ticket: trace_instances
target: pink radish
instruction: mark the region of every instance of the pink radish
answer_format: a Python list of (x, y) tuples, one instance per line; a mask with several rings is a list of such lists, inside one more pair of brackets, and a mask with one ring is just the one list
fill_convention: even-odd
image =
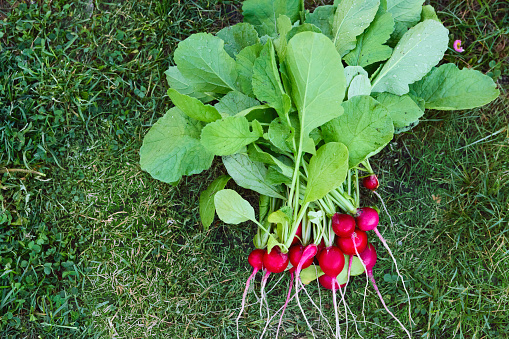
[(318, 258), (320, 267), (325, 274), (335, 278), (340, 274), (344, 267), (345, 261), (344, 255), (340, 248), (335, 246), (331, 246), (326, 248), (321, 251)]
[(404, 326), (394, 315), (388, 308), (385, 303), (381, 294), (376, 284), (373, 274), (373, 267), (375, 266), (377, 259), (377, 254), (375, 248), (372, 244), (368, 244), (365, 250), (361, 252), (359, 256), (366, 268), (366, 273), (372, 283), (373, 287), (386, 311), (394, 318), (407, 334), (409, 338), (411, 338), (410, 334)]
[[(318, 278), (318, 279), (321, 286), (327, 289), (332, 290), (332, 283), (333, 277), (331, 277), (327, 275), (323, 275)], [(335, 281), (335, 289), (338, 290), (339, 288), (343, 288), (346, 284), (338, 285), (337, 281)]]
[[(288, 253), (289, 255), (289, 259), (291, 264), (296, 268), (299, 264), (303, 255), (304, 250), (304, 246), (300, 245), (295, 245), (291, 246)], [(314, 254), (313, 256), (309, 256), (309, 258), (304, 261), (301, 265), (301, 268), (304, 269), (308, 267), (312, 264), (314, 258)]]
[(239, 329), (238, 331), (239, 320), (243, 312), (248, 291), (250, 282), (259, 270), (263, 269), (263, 257), (267, 250), (259, 249), (255, 249), (249, 254), (248, 259), (249, 264), (253, 267), (253, 272), (247, 280), (242, 300), (241, 309), (238, 316), (236, 320), (237, 330), (237, 337), (239, 337)]
[[(357, 226), (361, 229), (365, 231), (373, 230), (380, 240), (388, 252), (394, 262), (397, 273), (401, 280), (405, 291), (407, 295), (409, 306), (409, 318), (412, 323), (412, 319), (410, 311), (411, 308), (410, 303), (410, 298), (404, 282), (404, 280), (398, 269), (397, 263), (386, 241), (383, 237), (378, 230), (377, 226), (379, 222), (379, 216), (378, 212), (374, 209), (369, 207), (362, 208), (358, 209), (356, 218)], [(374, 193), (381, 199), (377, 192)], [(392, 218), (391, 223), (392, 225)], [(385, 203), (384, 206), (385, 209)]]
[(336, 299), (336, 288), (337, 282), (336, 277), (340, 274), (344, 267), (345, 259), (342, 251), (338, 247), (334, 246), (329, 246), (331, 247), (327, 247), (320, 252), (318, 259), (320, 267), (324, 273), (332, 278), (331, 281), (333, 296), (333, 301), (335, 313), (336, 325), (336, 337), (340, 337), (339, 320)]
[(369, 207), (364, 207), (357, 210), (357, 213), (355, 219), (358, 228), (363, 231), (368, 231), (372, 230), (376, 228), (379, 222), (379, 216), (378, 212), (374, 209)]
[(363, 186), (368, 189), (374, 191), (379, 187), (379, 182), (377, 177), (374, 173), (363, 179)]
[(363, 230), (356, 229), (349, 238), (337, 238), (336, 241), (337, 246), (347, 255), (352, 255), (356, 254), (356, 249), (360, 253), (366, 248), (367, 244), (367, 236), (366, 232), (362, 231)]
[(280, 273), (284, 271), (288, 266), (289, 260), (288, 254), (282, 253), (279, 247), (275, 246), (277, 247), (272, 248), (271, 253), (265, 252), (263, 256), (263, 265), (269, 272), (274, 273)]
[(355, 219), (351, 215), (335, 213), (332, 218), (332, 228), (335, 234), (340, 237), (349, 237), (354, 232), (356, 224)]
[(302, 224), (300, 223), (297, 229), (294, 239), (292, 241), (291, 245), (294, 245), (300, 242), (302, 238)]

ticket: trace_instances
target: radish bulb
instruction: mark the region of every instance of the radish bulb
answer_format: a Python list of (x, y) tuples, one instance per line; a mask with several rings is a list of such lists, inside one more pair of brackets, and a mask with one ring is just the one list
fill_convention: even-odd
[(253, 267), (253, 272), (247, 280), (242, 300), (241, 309), (238, 316), (236, 320), (237, 332), (237, 336), (239, 339), (239, 320), (243, 312), (248, 291), (249, 287), (251, 281), (258, 271), (263, 269), (263, 257), (267, 250), (259, 249), (255, 249), (249, 254), (248, 259), (249, 264)]

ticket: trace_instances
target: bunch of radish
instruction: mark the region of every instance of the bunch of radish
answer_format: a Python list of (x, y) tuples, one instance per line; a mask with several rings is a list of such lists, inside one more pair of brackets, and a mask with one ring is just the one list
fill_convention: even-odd
[[(378, 230), (378, 210), (361, 203), (361, 184), (380, 198), (376, 190), (380, 184), (368, 160), (390, 143), (395, 134), (405, 132), (416, 126), (426, 109), (461, 110), (482, 106), (493, 100), (500, 94), (491, 78), (473, 69), (460, 69), (454, 64), (438, 65), (448, 47), (450, 33), (442, 24), (431, 6), (422, 6), (422, 1), (403, 1), (404, 6), (391, 6), (384, 0), (344, 0), (318, 7), (312, 12), (305, 9), (303, 0), (245, 0), (242, 7), (244, 22), (224, 28), (215, 34), (197, 33), (180, 42), (173, 56), (174, 64), (165, 72), (169, 85), (168, 96), (175, 105), (150, 128), (140, 150), (140, 166), (155, 178), (174, 185), (184, 176), (196, 174), (210, 168), (216, 155), (220, 157), (227, 173), (215, 179), (200, 196), (200, 216), (205, 232), (212, 224), (216, 214), (226, 224), (237, 224), (250, 221), (258, 227), (253, 242), (255, 249), (247, 259), (254, 269), (247, 282), (238, 319), (242, 316), (250, 284), (258, 271), (262, 271), (260, 311), (266, 305), (268, 325), (271, 319), (265, 291), (269, 277), (287, 271), (291, 277), (286, 301), (281, 309), (282, 314), (293, 297), (301, 309), (299, 295), (306, 283), (316, 279), (325, 287), (332, 289), (336, 318), (336, 336), (341, 337), (335, 291), (340, 291), (346, 315), (345, 295), (350, 277), (365, 273), (379, 296), (372, 272), (376, 259), (374, 242), (381, 244), (395, 263), (395, 258)], [(225, 188), (231, 179), (237, 186), (259, 193), (259, 213), (233, 189)], [(396, 264), (396, 270), (406, 290), (402, 276)], [(409, 333), (400, 321), (396, 320), (410, 338)]]

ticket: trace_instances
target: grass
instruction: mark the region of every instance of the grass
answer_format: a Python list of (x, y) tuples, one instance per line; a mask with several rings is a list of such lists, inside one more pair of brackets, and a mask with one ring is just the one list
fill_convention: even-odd
[[(218, 30), (238, 20), (239, 1), (141, 1), (133, 2), (95, 2), (92, 13), (88, 2), (43, 1), (41, 5), (0, 1), (0, 121), (0, 165), (12, 168), (29, 168), (45, 173), (46, 177), (23, 173), (1, 174), (0, 255), (3, 270), (0, 279), (0, 332), (3, 337), (100, 337), (133, 338), (141, 337), (192, 338), (236, 337), (235, 320), (249, 269), (245, 259), (252, 248), (253, 225), (226, 226), (217, 221), (204, 233), (198, 219), (198, 195), (222, 169), (218, 163), (207, 173), (186, 178), (176, 187), (158, 182), (139, 169), (139, 147), (148, 128), (170, 107), (163, 73), (172, 62), (171, 55), (178, 42), (194, 32)], [(396, 224), (382, 232), (390, 244), (410, 290), (416, 338), (504, 338), (509, 332), (508, 238), (509, 206), (507, 81), (509, 74), (507, 43), (508, 10), (503, 1), (431, 1), (453, 37), (463, 39), (466, 52), (459, 54), (450, 49), (445, 60), (489, 73), (499, 84), (504, 95), (485, 108), (461, 112), (428, 112), (425, 120), (410, 132), (397, 136), (386, 150), (373, 162), (381, 176), (381, 194)], [(390, 307), (402, 321), (407, 311), (404, 294), (392, 263), (381, 249), (375, 275)], [(366, 300), (366, 317), (373, 325), (359, 324), (359, 331), (365, 338), (394, 335), (399, 338), (403, 333), (383, 309), (370, 289)], [(257, 337), (264, 326), (253, 293), (241, 322), (242, 337)], [(286, 312), (283, 325), (287, 338), (306, 337), (307, 325), (294, 302)], [(300, 298), (318, 336), (327, 337), (331, 333), (303, 293)], [(347, 302), (357, 314), (361, 306), (365, 280), (359, 276), (353, 280)], [(288, 277), (268, 294), (272, 311), (283, 304)], [(334, 319), (330, 295), (321, 291), (322, 308), (330, 322)], [(309, 285), (308, 292), (318, 301), (317, 285)], [(379, 205), (377, 198), (366, 193), (366, 201)], [(278, 323), (269, 326), (273, 337)], [(275, 279), (269, 279), (269, 289), (273, 289)], [(257, 294), (261, 275), (254, 286)]]

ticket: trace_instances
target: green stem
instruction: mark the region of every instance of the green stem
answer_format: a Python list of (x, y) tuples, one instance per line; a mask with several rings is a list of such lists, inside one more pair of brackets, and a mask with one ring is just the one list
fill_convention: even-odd
[(355, 207), (359, 208), (360, 206), (360, 193), (359, 182), (358, 171), (359, 170), (355, 169), (355, 187), (356, 191), (355, 200)]
[(306, 205), (301, 206), (301, 208), (297, 217), (293, 224), (292, 233), (291, 231), (290, 236), (287, 240), (286, 238), (285, 246), (287, 247), (290, 247), (294, 237), (295, 237), (297, 230), (299, 224), (303, 217), (305, 212), (306, 212), (309, 205), (309, 203), (304, 204)]
[(369, 160), (367, 157), (365, 160), (360, 163), (367, 169), (370, 174), (373, 174), (374, 172), (369, 162)]
[(357, 212), (357, 210), (353, 204), (346, 198), (342, 194), (337, 191), (334, 190), (329, 193), (330, 198), (340, 207), (354, 216)]

